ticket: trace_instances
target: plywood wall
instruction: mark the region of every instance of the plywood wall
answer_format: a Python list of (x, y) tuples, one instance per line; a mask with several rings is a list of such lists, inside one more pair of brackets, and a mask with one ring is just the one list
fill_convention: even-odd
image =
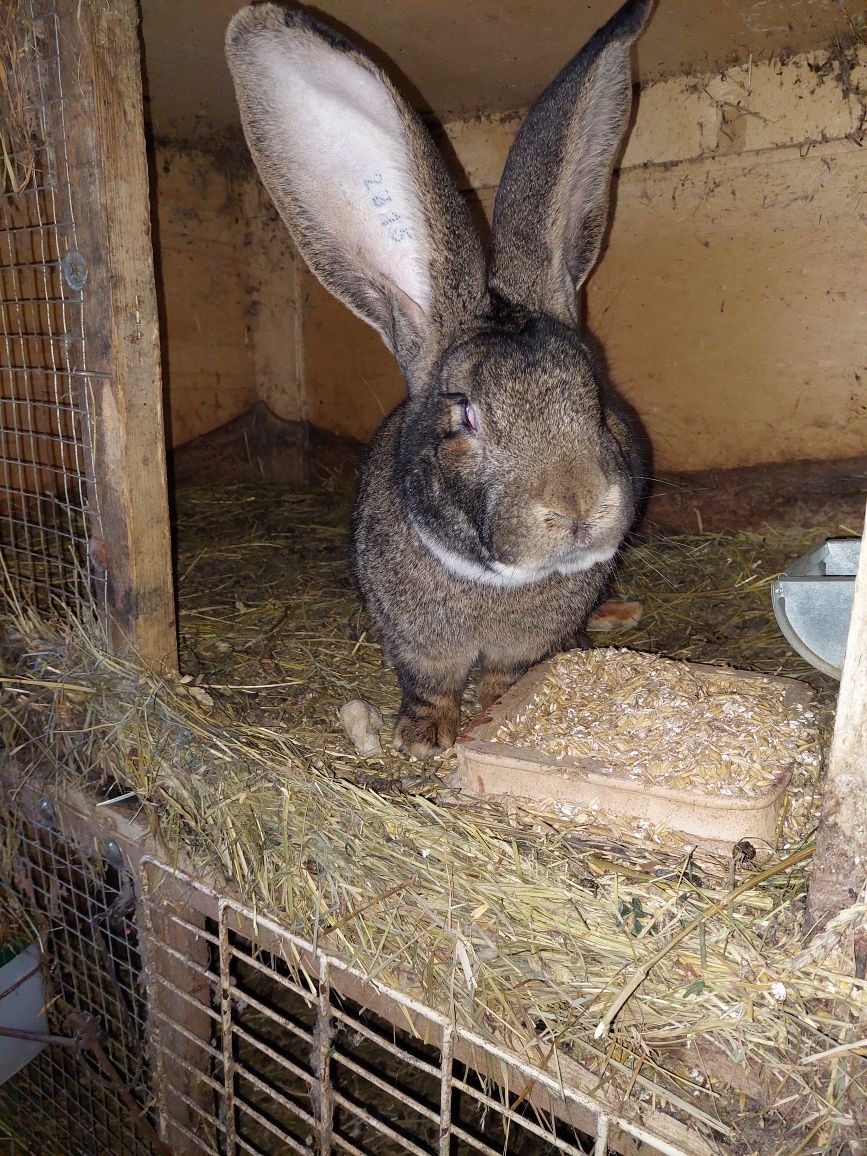
[[(658, 469), (702, 469), (811, 458), (832, 459), (867, 453), (867, 380), (865, 376), (867, 153), (863, 140), (864, 90), (867, 86), (867, 52), (842, 65), (822, 53), (729, 69), (726, 73), (659, 82), (644, 89), (618, 179), (614, 220), (606, 252), (588, 287), (588, 325), (605, 343), (613, 378), (643, 416), (654, 443)], [(330, 298), (306, 272), (302, 282), (306, 406), (311, 421), (337, 434), (365, 439), (402, 394), (402, 382), (378, 336)], [(502, 166), (520, 118), (491, 118), (447, 125), (446, 132), (482, 209), (489, 214)]]
[(228, 423), (262, 399), (284, 420), (301, 419), (300, 363), (298, 353), (296, 264), (288, 237), (251, 168), (239, 159), (188, 148), (158, 145), (153, 156), (156, 269), (163, 341), (163, 368), (171, 445), (177, 446)]

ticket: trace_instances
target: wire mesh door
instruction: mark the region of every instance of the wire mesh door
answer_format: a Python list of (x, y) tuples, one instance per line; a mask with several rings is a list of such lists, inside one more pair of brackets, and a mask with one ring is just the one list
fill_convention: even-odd
[(274, 1156), (288, 1152), (360, 1156), (603, 1156), (708, 1156), (721, 1150), (713, 1141), (648, 1104), (608, 1102), (596, 1076), (546, 1053), (541, 1064), (454, 1024), (451, 1017), (346, 965), (203, 880), (151, 857), (150, 839), (138, 822), (35, 773), (22, 785), (20, 766), (0, 758), (0, 912), (23, 908), (39, 934), (48, 993), (50, 1030), (67, 1039), (47, 1049), (0, 1089), (0, 1153), (4, 1135), (13, 1137), (21, 1154), (72, 1156), (223, 1153)]
[[(151, 1096), (146, 1039), (146, 1004), (136, 916), (136, 882), (114, 842), (95, 828), (85, 834), (69, 827), (63, 808), (46, 797), (28, 813), (0, 789), (0, 918), (5, 926), (13, 924), (38, 947), (38, 968), (42, 975), (50, 1041), (38, 1055), (0, 1087), (0, 1151), (22, 1156), (90, 1156), (166, 1154), (146, 1114)], [(10, 1012), (6, 1003), (0, 1024), (5, 1024)]]
[(154, 1087), (164, 1140), (174, 1153), (226, 1152), (238, 1156), (280, 1156), (284, 1153), (362, 1156), (602, 1156), (606, 1154), (696, 1156), (712, 1150), (685, 1127), (654, 1112), (652, 1124), (605, 1107), (594, 1077), (588, 1090), (569, 1083), (563, 1073), (577, 1070), (560, 1059), (546, 1070), (466, 1029), (402, 992), (385, 987), (198, 880), (146, 856), (141, 860), (142, 930), (146, 953)]
[(117, 643), (135, 646), (149, 662), (174, 661), (174, 642), (159, 355), (142, 119), (136, 8), (132, 0), (7, 0), (0, 15), (0, 538), (4, 602), (48, 616), (69, 608), (82, 618), (103, 611)]

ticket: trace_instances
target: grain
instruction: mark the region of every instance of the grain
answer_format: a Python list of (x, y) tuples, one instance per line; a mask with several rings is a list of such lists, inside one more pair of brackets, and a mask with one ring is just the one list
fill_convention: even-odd
[(592, 770), (644, 781), (649, 784), (727, 796), (755, 796), (767, 792), (796, 761), (815, 769), (820, 759), (816, 711), (786, 700), (787, 685), (771, 678), (749, 678), (729, 669), (699, 670), (691, 665), (625, 649), (610, 648), (566, 653), (555, 659), (546, 678), (527, 703), (492, 735), (492, 741), (542, 752), (557, 760), (592, 760)]

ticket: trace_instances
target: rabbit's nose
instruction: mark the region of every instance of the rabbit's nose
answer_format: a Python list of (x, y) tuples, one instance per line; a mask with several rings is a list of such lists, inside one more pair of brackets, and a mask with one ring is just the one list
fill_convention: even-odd
[(591, 537), (590, 528), (587, 522), (571, 513), (548, 509), (545, 513), (546, 520), (559, 528), (568, 529), (577, 546), (588, 546)]
[(590, 528), (587, 522), (577, 518), (572, 518), (570, 527), (575, 544), (583, 547), (589, 544), (591, 536)]

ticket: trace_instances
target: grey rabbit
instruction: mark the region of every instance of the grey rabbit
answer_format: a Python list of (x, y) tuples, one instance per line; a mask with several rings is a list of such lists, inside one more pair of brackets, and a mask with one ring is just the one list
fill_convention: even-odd
[(602, 591), (643, 493), (641, 455), (630, 425), (578, 330), (577, 293), (597, 259), (606, 229), (612, 172), (631, 106), (630, 50), (647, 20), (653, 0), (628, 0), (538, 98), (513, 144), (496, 198), (488, 259), (464, 203), (424, 125), (383, 71), (360, 50), (305, 10), (267, 2), (242, 8), (228, 26), (226, 48), (248, 145), (263, 181), (311, 269), (331, 292), (378, 330), (400, 364), (408, 395), (381, 424), (366, 454), (352, 524), (353, 569), (365, 608), (376, 624), (403, 693), (394, 746), (421, 758), (453, 744), (459, 728), (461, 700), (471, 669), (477, 668), (480, 703), (486, 709), (533, 663), (573, 642)]

